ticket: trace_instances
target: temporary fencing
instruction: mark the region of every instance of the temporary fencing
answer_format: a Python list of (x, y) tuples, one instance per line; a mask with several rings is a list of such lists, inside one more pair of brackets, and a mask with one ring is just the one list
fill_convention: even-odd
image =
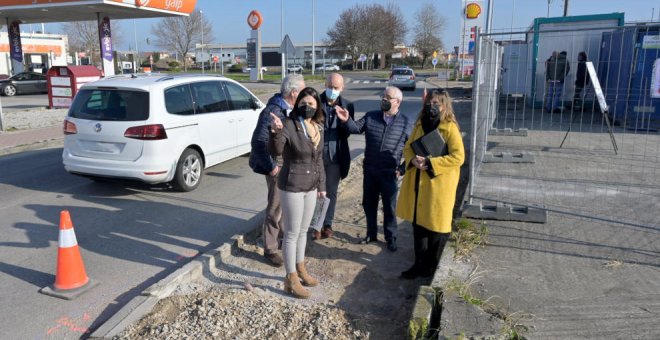
[[(483, 34), (477, 36), (473, 89), (473, 108), (470, 163), (471, 179), (468, 191), (471, 213), (480, 212), (498, 219), (518, 219), (533, 213), (550, 211), (647, 228), (658, 229), (660, 218), (654, 211), (660, 207), (660, 28), (657, 24), (640, 24), (614, 27), (595, 23), (576, 28)], [(579, 54), (587, 58), (578, 61)]]

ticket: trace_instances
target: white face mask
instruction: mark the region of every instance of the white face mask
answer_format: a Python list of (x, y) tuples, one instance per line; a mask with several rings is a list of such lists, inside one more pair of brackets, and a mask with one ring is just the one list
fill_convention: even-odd
[(329, 100), (333, 101), (337, 99), (339, 97), (340, 93), (340, 91), (335, 89), (327, 88), (325, 91), (326, 96)]

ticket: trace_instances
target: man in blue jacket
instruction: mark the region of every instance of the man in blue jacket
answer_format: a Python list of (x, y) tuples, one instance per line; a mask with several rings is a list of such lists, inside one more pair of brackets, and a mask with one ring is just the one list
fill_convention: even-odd
[(268, 151), (268, 144), (270, 133), (270, 126), (272, 122), (271, 113), (275, 114), (282, 120), (287, 117), (293, 108), (296, 99), (300, 91), (306, 87), (303, 76), (299, 74), (291, 74), (283, 79), (279, 93), (270, 98), (266, 106), (261, 112), (251, 140), (251, 151), (248, 163), (254, 172), (265, 175), (268, 191), (268, 200), (263, 228), (264, 255), (274, 266), (283, 266), (283, 259), (280, 253), (280, 242), (283, 234), (281, 218), (282, 214), (279, 198), (279, 192), (276, 184), (281, 166), (281, 160), (275, 155), (271, 155)]
[(363, 207), (365, 212), (367, 224), (367, 236), (359, 242), (366, 245), (377, 240), (377, 212), (379, 201), (382, 197), (384, 220), (384, 235), (387, 242), (387, 248), (393, 252), (397, 250), (396, 240), (397, 234), (397, 225), (395, 213), (398, 188), (398, 178), (402, 176), (405, 168), (401, 164), (403, 149), (410, 135), (412, 124), (410, 119), (398, 111), (403, 98), (402, 91), (395, 87), (388, 87), (384, 90), (379, 110), (370, 111), (357, 121), (350, 118), (343, 112), (338, 113), (339, 118), (343, 121), (342, 127), (351, 133), (358, 134), (365, 133), (365, 140), (363, 188)]

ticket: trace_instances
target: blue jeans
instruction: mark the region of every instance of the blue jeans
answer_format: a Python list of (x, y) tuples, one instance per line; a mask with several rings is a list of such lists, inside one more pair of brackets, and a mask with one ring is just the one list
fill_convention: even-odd
[(382, 197), (384, 221), (383, 227), (385, 240), (396, 239), (397, 223), (395, 215), (396, 207), (396, 201), (398, 189), (396, 176), (393, 171), (391, 174), (387, 173), (364, 173), (363, 184), (363, 206), (367, 223), (367, 236), (376, 239), (378, 230), (377, 221), (377, 211), (380, 198)]
[(547, 111), (552, 111), (559, 108), (561, 106), (560, 104), (562, 95), (562, 91), (564, 83), (561, 81), (554, 81), (550, 80), (546, 82), (546, 98), (545, 107)]

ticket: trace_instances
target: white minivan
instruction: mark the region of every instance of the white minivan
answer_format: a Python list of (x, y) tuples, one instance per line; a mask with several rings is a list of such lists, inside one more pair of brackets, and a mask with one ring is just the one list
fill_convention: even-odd
[(175, 75), (154, 74), (116, 76), (85, 84), (76, 95), (64, 123), (64, 135), (63, 164), (67, 172), (97, 179), (117, 178), (137, 180), (152, 184), (170, 182), (177, 190), (188, 191), (196, 189), (201, 181), (203, 169), (250, 152), (250, 140), (260, 112), (264, 105), (256, 96), (240, 84), (228, 78), (204, 75)]

